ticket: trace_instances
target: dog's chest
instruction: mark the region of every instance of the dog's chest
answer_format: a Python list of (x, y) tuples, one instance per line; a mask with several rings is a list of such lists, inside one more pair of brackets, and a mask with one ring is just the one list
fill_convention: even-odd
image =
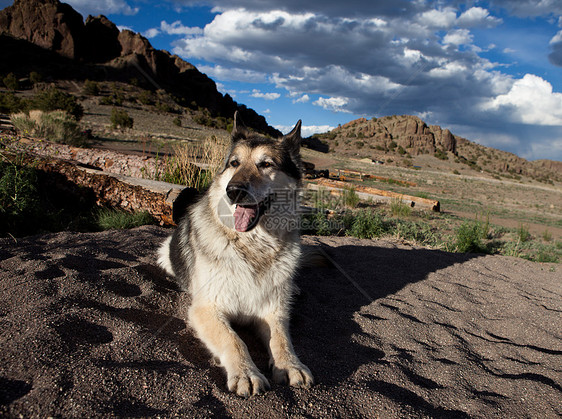
[(300, 256), (300, 248), (298, 243), (287, 243), (282, 248), (258, 242), (247, 241), (243, 242), (232, 243), (222, 248), (221, 253), (216, 253), (211, 257), (200, 258), (197, 262), (196, 276), (193, 283), (194, 298), (202, 298), (214, 304), (223, 311), (233, 316), (246, 315), (262, 315), (288, 303), (292, 290), (292, 278)]

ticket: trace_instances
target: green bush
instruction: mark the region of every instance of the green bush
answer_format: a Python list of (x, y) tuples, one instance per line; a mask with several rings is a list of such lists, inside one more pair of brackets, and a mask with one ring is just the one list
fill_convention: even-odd
[(98, 211), (96, 218), (98, 227), (103, 230), (116, 229), (128, 229), (140, 226), (154, 223), (154, 219), (147, 211), (135, 212), (131, 213), (120, 210), (112, 209), (103, 209)]
[(356, 215), (352, 225), (347, 234), (353, 236), (360, 238), (376, 238), (386, 233), (386, 227), (385, 223), (380, 215), (370, 210), (361, 210)]
[(47, 112), (57, 110), (62, 110), (73, 116), (78, 120), (83, 116), (84, 109), (83, 108), (78, 101), (75, 96), (64, 92), (54, 87), (45, 90), (36, 95), (31, 106), (35, 109), (38, 109)]
[(177, 117), (173, 119), (172, 122), (175, 126), (180, 127), (182, 126), (182, 122), (180, 117)]
[(463, 253), (482, 253), (486, 252), (486, 249), (482, 242), (485, 233), (481, 223), (474, 221), (467, 221), (460, 225), (456, 232), (456, 251)]
[(17, 166), (8, 162), (4, 162), (0, 161), (0, 235), (5, 236), (9, 234), (16, 236), (24, 235), (32, 231), (35, 227), (35, 222), (41, 214), (41, 210), (39, 202), (37, 186), (37, 174), (34, 168), (23, 166)]
[(28, 104), (26, 100), (22, 99), (10, 92), (0, 92), (0, 112), (8, 114), (20, 112), (26, 108)]
[(100, 92), (99, 84), (95, 81), (86, 80), (83, 87), (83, 94), (90, 96), (97, 96), (101, 93)]
[(351, 208), (356, 208), (360, 201), (360, 199), (357, 193), (353, 187), (349, 189), (345, 189), (343, 192), (343, 197), (344, 205)]
[(110, 120), (113, 128), (132, 128), (134, 123), (133, 118), (129, 116), (127, 112), (124, 110), (113, 108), (111, 114)]
[(412, 209), (411, 207), (402, 201), (402, 199), (398, 198), (392, 198), (390, 206), (391, 212), (393, 216), (404, 216), (406, 217), (411, 215)]
[(12, 90), (12, 91), (19, 90), (19, 83), (17, 78), (14, 73), (9, 73), (8, 75), (3, 78), (3, 83), (7, 89)]

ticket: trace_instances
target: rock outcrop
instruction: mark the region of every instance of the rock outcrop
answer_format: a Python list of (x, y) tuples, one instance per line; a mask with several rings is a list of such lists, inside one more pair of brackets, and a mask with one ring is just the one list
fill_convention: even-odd
[(17, 38), (26, 40), (38, 46), (48, 49), (68, 58), (78, 58), (83, 51), (84, 27), (82, 16), (70, 6), (57, 0), (15, 0), (12, 6), (6, 8), (0, 12), (0, 33), (7, 33)]
[[(221, 116), (231, 119), (237, 109), (247, 126), (275, 137), (282, 135), (279, 131), (268, 125), (264, 117), (243, 105), (239, 105), (228, 95), (222, 95), (217, 89), (215, 82), (201, 72), (194, 66), (175, 55), (153, 48), (148, 39), (137, 33), (127, 30), (119, 31), (115, 24), (104, 16), (88, 16), (85, 22), (80, 14), (70, 6), (57, 0), (15, 0), (13, 5), (0, 11), (0, 50), (11, 49), (11, 71), (19, 73), (12, 63), (29, 62), (18, 57), (31, 54), (24, 50), (37, 46), (73, 61), (76, 67), (73, 72), (59, 67), (56, 74), (53, 73), (52, 60), (36, 61), (34, 70), (44, 73), (54, 79), (65, 77), (99, 79), (109, 79), (127, 82), (134, 78), (150, 89), (163, 89), (174, 95), (182, 105), (192, 107), (202, 107), (208, 109), (213, 116)], [(13, 42), (9, 37), (32, 43), (28, 48), (19, 48), (14, 51)], [(22, 71), (21, 77), (28, 75)]]
[(370, 119), (362, 118), (350, 122), (332, 131), (337, 137), (360, 138), (364, 142), (371, 142), (385, 148), (389, 148), (394, 143), (406, 150), (412, 155), (435, 153), (438, 149), (455, 153), (458, 139), (447, 129), (443, 130), (438, 126), (429, 126), (419, 118), (414, 116), (405, 115)]

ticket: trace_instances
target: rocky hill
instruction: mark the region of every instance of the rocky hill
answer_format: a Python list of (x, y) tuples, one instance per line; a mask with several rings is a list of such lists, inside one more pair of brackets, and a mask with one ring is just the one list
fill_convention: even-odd
[(214, 116), (230, 118), (238, 109), (247, 125), (259, 131), (275, 136), (281, 135), (279, 131), (268, 125), (264, 117), (259, 115), (255, 111), (237, 103), (228, 94), (224, 95), (217, 91), (215, 82), (183, 59), (166, 51), (155, 49), (145, 37), (128, 30), (120, 31), (115, 24), (104, 16), (89, 16), (85, 19), (70, 6), (57, 0), (15, 0), (13, 5), (0, 11), (0, 49), (3, 55), (0, 65), (0, 73), (14, 72), (18, 77), (27, 77), (30, 71), (40, 72), (47, 79), (58, 80), (62, 78), (80, 80), (91, 79), (127, 82), (134, 80), (150, 90), (163, 89), (173, 95), (181, 105), (193, 108), (205, 108)]
[(432, 155), (438, 159), (466, 165), (479, 172), (484, 171), (496, 176), (502, 175), (514, 177), (525, 176), (546, 182), (553, 180), (562, 180), (562, 162), (543, 160), (531, 162), (511, 153), (480, 145), (455, 135), (448, 130), (436, 125), (428, 125), (418, 117), (407, 115), (395, 115), (372, 119), (360, 118), (346, 123), (325, 134), (317, 136), (330, 150), (340, 154), (377, 160), (403, 163), (407, 166), (412, 164), (414, 156)]

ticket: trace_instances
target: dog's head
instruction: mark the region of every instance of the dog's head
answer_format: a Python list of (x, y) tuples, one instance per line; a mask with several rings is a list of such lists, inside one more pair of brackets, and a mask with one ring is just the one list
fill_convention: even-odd
[(234, 206), (235, 230), (242, 232), (249, 231), (257, 225), (259, 220), (278, 191), (293, 189), (300, 185), (302, 174), (300, 151), (301, 134), (300, 136), (301, 121), (299, 120), (290, 133), (278, 139), (269, 138), (255, 133), (246, 128), (236, 111), (234, 119), (231, 150), (227, 157), (222, 175), (228, 179), (225, 189), (225, 193), (230, 204)]

